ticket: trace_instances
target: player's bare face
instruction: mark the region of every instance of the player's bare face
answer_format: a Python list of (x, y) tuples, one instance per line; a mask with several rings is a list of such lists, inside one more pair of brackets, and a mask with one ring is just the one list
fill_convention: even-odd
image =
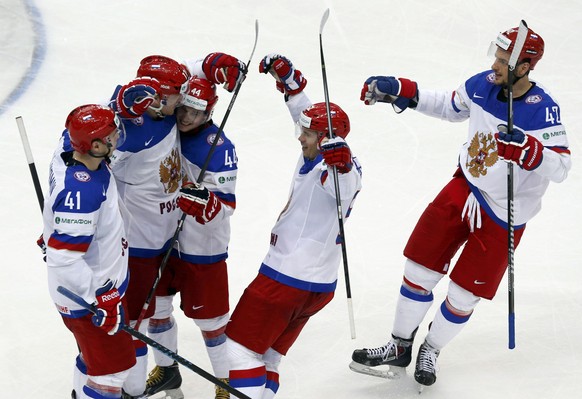
[(178, 130), (181, 132), (187, 132), (192, 130), (200, 126), (206, 122), (208, 115), (203, 111), (196, 110), (192, 108), (184, 106), (176, 108), (176, 115)]
[(499, 85), (507, 85), (508, 81), (508, 64), (510, 53), (499, 48), (495, 51), (494, 61), (491, 67), (495, 74), (494, 84)]
[(298, 138), (300, 142), (303, 154), (303, 156), (311, 160), (315, 159), (319, 154), (319, 148), (318, 143), (319, 133), (314, 130), (303, 127), (301, 129), (301, 133)]

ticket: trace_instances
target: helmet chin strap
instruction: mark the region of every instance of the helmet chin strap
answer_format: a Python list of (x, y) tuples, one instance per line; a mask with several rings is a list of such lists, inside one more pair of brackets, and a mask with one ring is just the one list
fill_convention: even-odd
[[(529, 68), (528, 71), (523, 74), (522, 76), (518, 76), (514, 73), (512, 74), (513, 78), (512, 85), (515, 85), (519, 80), (523, 78), (529, 74)], [(517, 69), (517, 67), (518, 67), (524, 63), (524, 61), (518, 63), (515, 68)], [(503, 85), (503, 89), (506, 90), (508, 89), (508, 85)]]

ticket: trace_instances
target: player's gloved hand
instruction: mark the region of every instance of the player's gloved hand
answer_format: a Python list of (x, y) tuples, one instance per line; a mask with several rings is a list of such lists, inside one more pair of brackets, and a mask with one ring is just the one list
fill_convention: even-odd
[(37, 239), (36, 243), (39, 247), (40, 248), (43, 255), (46, 255), (46, 250), (47, 248), (42, 233), (38, 239)]
[(342, 137), (335, 137), (328, 140), (324, 139), (320, 145), (323, 158), (327, 165), (336, 167), (339, 173), (348, 173), (352, 168), (352, 158), (350, 149)]
[(134, 79), (127, 84), (120, 87), (115, 97), (115, 108), (120, 116), (126, 118), (135, 118), (144, 114), (150, 106), (156, 100), (156, 96), (160, 97), (161, 89), (159, 81), (153, 78), (147, 77), (140, 77)]
[(124, 311), (121, 300), (121, 296), (119, 292), (112, 281), (108, 279), (101, 287), (96, 290), (96, 304), (97, 312), (93, 315), (92, 320), (93, 324), (102, 329), (110, 335), (114, 335), (122, 328), (124, 321)]
[(543, 159), (543, 146), (541, 142), (534, 137), (514, 128), (512, 134), (508, 134), (508, 130), (506, 125), (498, 125), (499, 132), (494, 135), (497, 142), (497, 151), (500, 158), (508, 162), (512, 162), (529, 171), (536, 169), (541, 163)]
[(215, 84), (219, 85), (224, 83), (224, 88), (231, 93), (235, 88), (238, 82), (243, 80), (246, 76), (247, 70), (246, 66), (243, 62), (232, 56), (219, 52), (214, 52), (206, 56), (202, 65), (202, 69), (207, 78)]
[(293, 67), (293, 65), (289, 59), (279, 54), (271, 53), (264, 57), (259, 64), (259, 72), (264, 73), (270, 73), (275, 77), (277, 89), (283, 93), (293, 95), (300, 93), (305, 88), (307, 81), (301, 72)]
[(181, 193), (177, 200), (177, 204), (184, 213), (194, 217), (199, 224), (204, 224), (214, 219), (221, 209), (222, 203), (215, 194), (202, 185), (195, 183), (186, 183), (180, 191)]
[(366, 80), (361, 91), (360, 100), (367, 105), (374, 105), (377, 101), (382, 102), (392, 103), (394, 110), (398, 113), (403, 112), (407, 107), (415, 108), (418, 102), (418, 90), (417, 83), (405, 78), (397, 78), (390, 76), (372, 76)]
[(39, 238), (37, 239), (36, 243), (39, 247), (41, 250), (43, 257), (43, 259), (46, 263), (46, 253), (47, 247), (42, 234), (41, 234)]

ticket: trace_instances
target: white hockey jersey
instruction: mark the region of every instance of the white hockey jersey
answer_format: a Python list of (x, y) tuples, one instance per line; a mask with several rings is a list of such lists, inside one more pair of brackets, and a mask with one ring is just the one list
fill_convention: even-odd
[[(461, 146), (459, 158), (459, 165), (471, 188), (472, 192), (482, 208), (500, 225), (507, 228), (507, 163), (498, 158), (496, 141), (494, 136), (500, 124), (507, 124), (507, 103), (501, 87), (493, 84), (493, 71), (485, 71), (470, 78), (454, 92), (441, 91), (419, 90), (419, 101), (416, 110), (424, 114), (451, 121), (463, 121), (469, 119), (468, 140)], [(527, 171), (519, 167), (514, 166), (514, 217), (515, 227), (519, 228), (539, 212), (542, 198), (550, 181), (560, 182), (565, 179), (571, 166), (570, 154), (566, 132), (561, 120), (559, 105), (539, 83), (534, 82), (527, 94), (513, 100), (514, 128), (536, 138), (544, 145), (543, 160), (539, 167), (532, 171)]]
[[(288, 201), (271, 232), (270, 247), (259, 272), (283, 284), (312, 292), (333, 292), (337, 284), (338, 270), (342, 256), (339, 238), (339, 227), (333, 174), (329, 172), (320, 154), (312, 161), (301, 156), (296, 167)], [(354, 200), (361, 187), (361, 168), (356, 158), (353, 158), (353, 168), (349, 173), (339, 174), (340, 195), (344, 222), (348, 218)], [(289, 97), (287, 104), (294, 121), (298, 120), (300, 111), (312, 104), (304, 93)]]
[(50, 295), (60, 313), (67, 317), (81, 317), (89, 312), (56, 291), (58, 286), (63, 286), (79, 295), (88, 303), (95, 303), (95, 291), (110, 279), (123, 296), (128, 283), (127, 266), (127, 254), (128, 246), (115, 181), (107, 164), (103, 161), (98, 170), (92, 171), (72, 158), (72, 151), (63, 152), (62, 147), (69, 147), (61, 140), (61, 147), (56, 151), (50, 166), (49, 179), (49, 196), (45, 199), (43, 216), (44, 220), (43, 238), (47, 245), (46, 259), (48, 270), (48, 282)]
[(131, 215), (127, 233), (130, 245), (129, 256), (149, 258), (162, 254), (167, 250), (176, 228), (179, 215), (176, 200), (182, 183), (180, 151), (175, 116), (168, 116), (161, 120), (153, 120), (148, 115), (133, 119), (123, 119), (127, 137), (125, 142), (111, 155), (111, 167), (116, 180), (120, 196)]
[[(230, 218), (236, 206), (235, 190), (237, 174), (237, 157), (234, 145), (222, 132), (221, 134), (201, 182), (205, 187), (216, 195), (222, 203), (221, 209), (214, 219), (203, 225), (199, 223), (192, 217), (186, 216), (182, 231), (178, 237), (178, 246), (179, 256), (184, 260), (192, 263), (203, 264), (215, 263), (228, 257), (228, 246), (230, 238)], [(209, 123), (197, 131), (189, 133), (180, 133), (183, 172), (186, 181), (194, 182), (198, 180), (201, 169), (205, 162), (218, 131), (218, 126)]]

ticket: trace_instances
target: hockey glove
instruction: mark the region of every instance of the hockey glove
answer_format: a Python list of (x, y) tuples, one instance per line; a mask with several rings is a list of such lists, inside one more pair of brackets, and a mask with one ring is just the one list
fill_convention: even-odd
[(124, 322), (124, 311), (121, 300), (121, 296), (118, 290), (114, 286), (113, 282), (108, 279), (104, 284), (104, 285), (96, 290), (96, 301), (94, 305), (97, 307), (97, 312), (93, 315), (92, 320), (93, 324), (102, 329), (110, 335), (116, 334), (121, 328)]
[(153, 78), (147, 77), (140, 77), (133, 80), (120, 88), (115, 97), (115, 108), (121, 117), (126, 118), (135, 118), (144, 114), (150, 106), (156, 100), (156, 96), (160, 96), (161, 90), (159, 81)]
[(418, 102), (418, 92), (417, 83), (408, 79), (402, 78), (397, 78), (390, 76), (373, 76), (366, 80), (362, 89), (360, 99), (367, 105), (374, 105), (377, 101), (391, 103), (394, 109), (398, 113), (402, 113), (407, 107), (415, 108)]
[(507, 134), (507, 125), (498, 125), (499, 132), (494, 135), (497, 142), (497, 151), (500, 158), (508, 162), (512, 162), (528, 171), (534, 170), (540, 165), (543, 159), (543, 146), (539, 140), (532, 136), (528, 135), (517, 129), (513, 129), (512, 134)]
[(209, 80), (218, 85), (223, 84), (225, 89), (230, 92), (234, 90), (238, 82), (243, 80), (246, 76), (247, 70), (246, 66), (243, 62), (232, 56), (219, 52), (208, 54), (205, 58), (202, 65), (202, 69), (208, 80)]
[(339, 173), (346, 173), (352, 170), (352, 161), (351, 152), (346, 142), (340, 137), (335, 137), (328, 140), (324, 140), (321, 145), (321, 151), (324, 160), (327, 165), (336, 167)]
[(259, 72), (264, 73), (270, 73), (275, 77), (277, 90), (288, 95), (294, 95), (300, 93), (305, 88), (307, 81), (301, 72), (293, 67), (293, 65), (290, 60), (283, 56), (275, 53), (271, 53), (264, 57), (259, 64)]
[(41, 234), (39, 238), (37, 239), (36, 243), (40, 249), (42, 253), (43, 257), (43, 261), (47, 262), (46, 261), (46, 253), (47, 247), (42, 234)]
[(212, 220), (220, 211), (222, 207), (222, 203), (214, 193), (210, 191), (205, 187), (197, 183), (186, 183), (180, 191), (181, 193), (177, 200), (177, 204), (184, 213), (194, 217), (199, 224), (204, 224)]

